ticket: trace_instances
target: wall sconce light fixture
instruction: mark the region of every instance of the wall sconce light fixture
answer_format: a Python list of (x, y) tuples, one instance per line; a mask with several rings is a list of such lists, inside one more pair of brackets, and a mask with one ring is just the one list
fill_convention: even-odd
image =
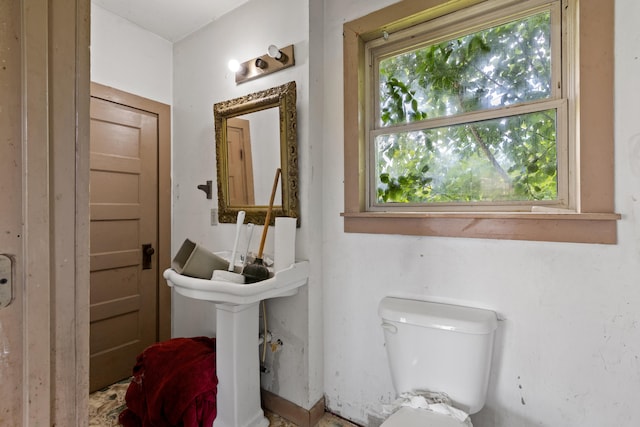
[(235, 72), (235, 82), (237, 84), (270, 74), (295, 65), (294, 52), (294, 46), (290, 45), (281, 49), (274, 45), (269, 45), (267, 54), (244, 62), (239, 64), (236, 60), (234, 69), (230, 60), (229, 69)]

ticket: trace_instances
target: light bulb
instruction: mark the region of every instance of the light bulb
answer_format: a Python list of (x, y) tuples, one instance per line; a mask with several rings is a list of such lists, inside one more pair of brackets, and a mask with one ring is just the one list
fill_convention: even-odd
[(237, 60), (233, 59), (231, 59), (228, 63), (228, 67), (230, 71), (234, 72), (234, 73), (239, 71), (241, 69), (241, 65), (240, 64)]
[(273, 45), (270, 45), (268, 48), (268, 55), (273, 58), (277, 60), (279, 60), (281, 59), (283, 54), (282, 53), (277, 46)]

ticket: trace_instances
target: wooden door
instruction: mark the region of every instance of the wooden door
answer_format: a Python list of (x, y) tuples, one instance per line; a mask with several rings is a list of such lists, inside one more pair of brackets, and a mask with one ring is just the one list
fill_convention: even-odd
[(91, 284), (90, 311), (90, 390), (96, 390), (130, 376), (137, 355), (149, 345), (157, 341), (157, 304), (158, 269), (157, 254), (153, 253), (158, 246), (158, 124), (156, 115), (97, 98), (91, 99), (90, 207), (91, 212), (90, 235), (90, 280)]
[(255, 204), (253, 173), (251, 143), (249, 121), (244, 119), (234, 118), (229, 118), (227, 122), (228, 169), (229, 171), (229, 204), (232, 206), (246, 206)]

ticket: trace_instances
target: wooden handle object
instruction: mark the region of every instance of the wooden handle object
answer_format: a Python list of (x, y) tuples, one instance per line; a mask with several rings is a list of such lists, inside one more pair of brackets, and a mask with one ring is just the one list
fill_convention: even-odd
[(281, 172), (281, 168), (277, 168), (274, 180), (269, 204), (266, 215), (265, 220), (264, 226), (257, 257), (262, 258), (265, 243), (268, 229), (271, 218), (272, 211), (276, 192)]

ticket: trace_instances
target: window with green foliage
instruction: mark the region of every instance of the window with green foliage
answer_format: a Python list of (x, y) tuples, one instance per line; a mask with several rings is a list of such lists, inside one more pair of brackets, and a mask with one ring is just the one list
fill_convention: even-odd
[(567, 96), (563, 88), (561, 5), (556, 1), (531, 8), (531, 2), (502, 10), (446, 16), (393, 34), (383, 32), (382, 37), (369, 41), (364, 49), (371, 67), (367, 77), (368, 109), (368, 136), (369, 206), (371, 210), (405, 209), (418, 210), (461, 208), (495, 210), (530, 211), (532, 206), (544, 205), (563, 208), (568, 206), (569, 175), (567, 157), (569, 152)]
[(613, 99), (614, 5), (612, 1), (592, 0), (401, 0), (343, 24), (344, 98), (344, 230), (348, 233), (366, 233), (613, 244), (618, 240), (614, 196), (614, 140)]

